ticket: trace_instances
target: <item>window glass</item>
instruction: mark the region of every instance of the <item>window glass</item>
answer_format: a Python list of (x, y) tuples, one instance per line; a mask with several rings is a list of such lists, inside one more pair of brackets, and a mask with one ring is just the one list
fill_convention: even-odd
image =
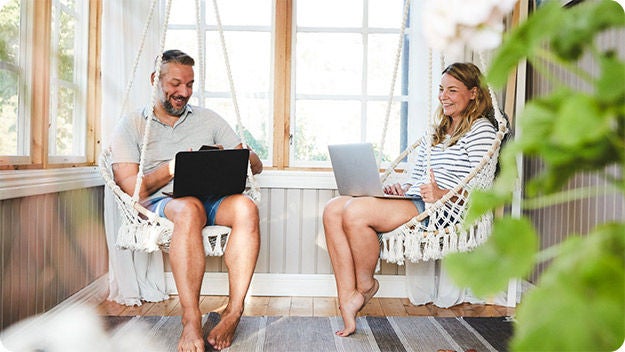
[(74, 68), (75, 66), (74, 61), (75, 41), (75, 36), (76, 22), (75, 18), (65, 11), (60, 11), (60, 25), (58, 39), (58, 46), (56, 51), (58, 79), (68, 82), (73, 82), (74, 78)]
[[(271, 0), (231, 0), (218, 2), (239, 109), (247, 141), (261, 157), (267, 166), (271, 166), (274, 153), (286, 157), (276, 159), (284, 167), (330, 167), (326, 144), (366, 141), (378, 144), (381, 138), (402, 17), (404, 0), (290, 0), (287, 7), (292, 9), (291, 23), (282, 16), (277, 23), (286, 23), (286, 28), (273, 28), (274, 9), (285, 4), (276, 4)], [(192, 102), (213, 109), (236, 128), (236, 116), (218, 31), (212, 0), (202, 0), (200, 17), (196, 18), (194, 0), (181, 0), (172, 10), (165, 49), (181, 49), (196, 58), (196, 82)], [(407, 88), (407, 54), (403, 53), (401, 59), (385, 144), (385, 160), (393, 159), (406, 143)], [(274, 116), (274, 88), (287, 88), (284, 109), (288, 116)], [(282, 54), (280, 43), (291, 43), (284, 52), (290, 72), (273, 72), (284, 68), (278, 64), (274, 69), (274, 53)], [(203, 33), (201, 37), (204, 54), (204, 80), (200, 75), (196, 23), (198, 19)], [(291, 128), (286, 136), (274, 131), (274, 123), (286, 123)], [(274, 151), (274, 136), (289, 139), (276, 141), (275, 146), (289, 145), (290, 150)], [(286, 80), (273, 82), (283, 76)]]
[[(392, 76), (395, 63), (395, 58), (397, 47), (398, 35), (394, 33), (392, 34), (372, 34), (368, 36), (367, 60), (367, 91), (369, 95), (381, 95), (388, 97), (391, 87)], [(395, 94), (400, 92), (400, 83), (404, 74), (401, 63), (398, 70), (397, 82), (395, 86)]]
[[(398, 136), (405, 135), (405, 132), (402, 133), (402, 123), (405, 119), (405, 113), (401, 114), (400, 108), (407, 108), (407, 102), (394, 101), (391, 106), (384, 147), (382, 161), (385, 162), (391, 162), (407, 147)], [(365, 140), (374, 144), (375, 149), (379, 151), (379, 145), (380, 145), (387, 107), (387, 101), (376, 101), (367, 103), (367, 124)]]
[(20, 142), (26, 138), (19, 138), (25, 132), (23, 128), (23, 112), (20, 112), (20, 82), (21, 78), (20, 73), (20, 50), (22, 46), (22, 39), (20, 22), (21, 18), (20, 4), (19, 0), (0, 1), (0, 137), (0, 155), (16, 156), (23, 155), (28, 149)]
[(296, 10), (297, 26), (308, 27), (359, 27), (362, 25), (363, 11), (363, 0), (343, 0), (339, 1), (331, 0), (294, 0)]
[[(171, 4), (168, 22), (171, 25), (194, 25), (196, 22), (196, 11), (195, 0), (170, 0), (173, 2)], [(165, 1), (162, 1), (163, 10), (165, 7)]]
[(299, 166), (314, 166), (316, 161), (329, 161), (327, 150), (327, 144), (356, 142), (360, 141), (362, 128), (361, 121), (361, 104), (357, 101), (303, 100), (297, 100), (296, 106), (297, 116), (294, 127), (293, 150), (295, 160), (302, 161)]
[[(247, 27), (256, 26), (264, 26), (268, 27), (272, 25), (273, 11), (273, 0), (236, 0), (220, 1), (218, 0), (219, 14), (223, 26), (243, 26)], [(212, 0), (206, 0), (205, 8), (206, 10), (206, 23), (210, 26), (217, 25), (213, 2)]]
[(52, 55), (51, 78), (50, 115), (48, 151), (52, 163), (84, 161), (86, 157), (86, 77), (87, 73), (85, 61), (87, 53), (86, 29), (87, 9), (85, 2), (77, 0), (52, 1), (52, 19), (51, 24), (52, 30), (51, 51)]
[(374, 28), (396, 28), (400, 26), (402, 21), (403, 13), (404, 0), (368, 0), (369, 11), (368, 12), (368, 26)]
[[(404, 4), (402, 0), (385, 1), (355, 0), (327, 3), (323, 1), (297, 0), (296, 32), (293, 47), (292, 64), (295, 74), (291, 99), (295, 101), (291, 113), (291, 133), (294, 137), (291, 142), (290, 162), (292, 166), (306, 166), (310, 165), (329, 166), (329, 162), (319, 163), (328, 160), (327, 143), (371, 142), (378, 148), (382, 135), (393, 73)], [(407, 99), (407, 51), (403, 52), (400, 61), (384, 148), (384, 160), (388, 161), (398, 155), (405, 142), (407, 131), (405, 121), (407, 114)]]
[(58, 91), (56, 104), (55, 135), (55, 140), (51, 141), (55, 147), (55, 155), (72, 155), (78, 152), (75, 147), (76, 142), (74, 137), (74, 128), (73, 128), (75, 121), (72, 107), (75, 106), (75, 90), (70, 88), (59, 87)]
[[(273, 133), (272, 68), (273, 43), (272, 32), (273, 6), (271, 0), (231, 0), (218, 2), (219, 12), (223, 27), (225, 42), (241, 120), (245, 129), (243, 137), (268, 166), (272, 156)], [(204, 52), (204, 77), (203, 88), (199, 79), (201, 59), (198, 54), (198, 45), (196, 21), (194, 14), (195, 2), (190, 0), (185, 10), (177, 9), (180, 14), (186, 13), (190, 20), (184, 22), (187, 26), (176, 26), (175, 22), (169, 24), (165, 49), (180, 49), (192, 56), (196, 62), (195, 71), (196, 79), (192, 104), (198, 103), (215, 111), (223, 117), (236, 129), (237, 118), (231, 91), (221, 42), (216, 24), (214, 7), (212, 0), (202, 0), (202, 7), (205, 11), (200, 18), (200, 26), (205, 29), (202, 37)]]
[(296, 71), (295, 76), (296, 82), (295, 86), (297, 94), (360, 94), (362, 86), (362, 73), (363, 57), (362, 50), (363, 44), (361, 34), (325, 33), (298, 33), (297, 38), (295, 62)]

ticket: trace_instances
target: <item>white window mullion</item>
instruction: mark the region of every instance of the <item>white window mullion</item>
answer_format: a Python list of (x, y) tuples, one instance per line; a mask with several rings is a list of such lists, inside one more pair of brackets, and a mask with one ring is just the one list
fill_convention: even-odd
[(365, 140), (367, 135), (368, 91), (368, 38), (369, 33), (368, 28), (369, 28), (368, 19), (368, 0), (363, 0), (363, 7), (362, 30), (361, 28), (363, 46), (362, 47), (362, 57), (361, 88), (361, 134), (361, 140)]
[(50, 50), (50, 89), (49, 110), (48, 133), (48, 155), (52, 156), (57, 154), (56, 142), (57, 132), (57, 116), (58, 92), (59, 82), (57, 69), (58, 65), (57, 53), (59, 49), (58, 47), (60, 27), (60, 4), (58, 0), (53, 0), (52, 5), (51, 35)]

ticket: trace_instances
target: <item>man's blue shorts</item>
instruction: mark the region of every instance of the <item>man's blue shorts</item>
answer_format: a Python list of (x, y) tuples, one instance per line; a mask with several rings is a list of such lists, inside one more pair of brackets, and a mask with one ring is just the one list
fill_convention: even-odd
[[(207, 218), (207, 226), (215, 225), (215, 218), (217, 210), (223, 200), (227, 196), (206, 196), (198, 199), (203, 203)], [(174, 198), (166, 196), (153, 198), (146, 206), (147, 209), (157, 214), (162, 217), (166, 217), (164, 211), (166, 204)]]

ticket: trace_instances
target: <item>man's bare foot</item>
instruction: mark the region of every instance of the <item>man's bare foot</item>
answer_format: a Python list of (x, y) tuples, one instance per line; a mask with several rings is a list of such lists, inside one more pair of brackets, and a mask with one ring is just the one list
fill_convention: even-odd
[(377, 292), (379, 288), (379, 284), (378, 280), (374, 278), (373, 280), (374, 282), (373, 286), (368, 290), (360, 293), (364, 296), (364, 302), (362, 306), (364, 307), (371, 299)]
[(214, 349), (221, 350), (230, 346), (233, 340), (235, 332), (243, 312), (229, 311), (227, 308), (222, 314), (219, 322), (210, 332), (207, 338), (208, 343), (213, 346)]
[(178, 347), (178, 352), (204, 352), (205, 346), (203, 339), (201, 323), (201, 316), (197, 318), (187, 319), (183, 317), (182, 322), (183, 328), (179, 342)]
[(348, 336), (355, 332), (356, 328), (356, 317), (357, 313), (361, 310), (364, 305), (365, 298), (361, 292), (355, 291), (349, 298), (348, 298), (346, 302), (342, 302), (339, 307), (344, 324), (344, 329), (336, 332), (336, 335), (343, 337)]

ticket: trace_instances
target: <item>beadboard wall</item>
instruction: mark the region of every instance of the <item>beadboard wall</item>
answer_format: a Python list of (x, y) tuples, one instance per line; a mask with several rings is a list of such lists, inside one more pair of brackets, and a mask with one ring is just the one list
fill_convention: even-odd
[[(261, 192), (261, 201), (259, 205), (261, 240), (261, 247), (255, 273), (284, 274), (333, 274), (325, 242), (321, 218), (325, 204), (337, 195), (336, 188), (332, 174), (328, 172), (287, 172), (267, 171), (257, 177)], [(379, 275), (404, 275), (404, 267), (394, 264), (381, 263)], [(206, 272), (226, 272), (222, 258), (208, 257), (206, 268)], [(166, 271), (171, 271), (166, 257)]]
[(59, 192), (53, 192), (0, 200), (0, 289), (1, 293), (0, 316), (0, 330), (12, 323), (32, 315), (45, 312), (108, 272), (108, 260), (103, 221), (103, 188), (99, 186)]
[[(625, 221), (625, 200), (619, 193), (611, 192), (606, 192), (606, 183), (602, 176), (592, 173), (584, 172), (576, 175), (564, 188), (568, 189), (593, 186), (598, 188), (596, 194), (590, 198), (569, 203), (526, 212), (533, 222), (538, 232), (541, 236), (541, 248), (546, 248), (561, 242), (572, 234), (584, 235), (598, 224), (614, 220)], [(597, 43), (597, 47), (605, 49), (610, 48), (615, 50), (621, 59), (625, 58), (625, 30), (611, 30), (602, 34)], [(548, 94), (553, 88), (543, 77), (536, 72), (530, 71), (528, 82), (528, 97), (530, 98)], [(551, 66), (549, 69), (550, 73), (569, 86), (578, 90), (584, 91), (589, 89), (588, 84), (575, 76), (566, 74), (558, 68)], [(528, 179), (535, 176), (541, 172), (543, 165), (537, 160), (527, 159), (524, 163), (524, 178)], [(580, 66), (593, 74), (598, 74), (597, 65), (588, 55), (580, 59)], [(623, 178), (622, 170), (615, 165), (605, 170), (606, 174)], [(550, 263), (542, 263), (536, 269), (531, 280), (534, 282)]]

